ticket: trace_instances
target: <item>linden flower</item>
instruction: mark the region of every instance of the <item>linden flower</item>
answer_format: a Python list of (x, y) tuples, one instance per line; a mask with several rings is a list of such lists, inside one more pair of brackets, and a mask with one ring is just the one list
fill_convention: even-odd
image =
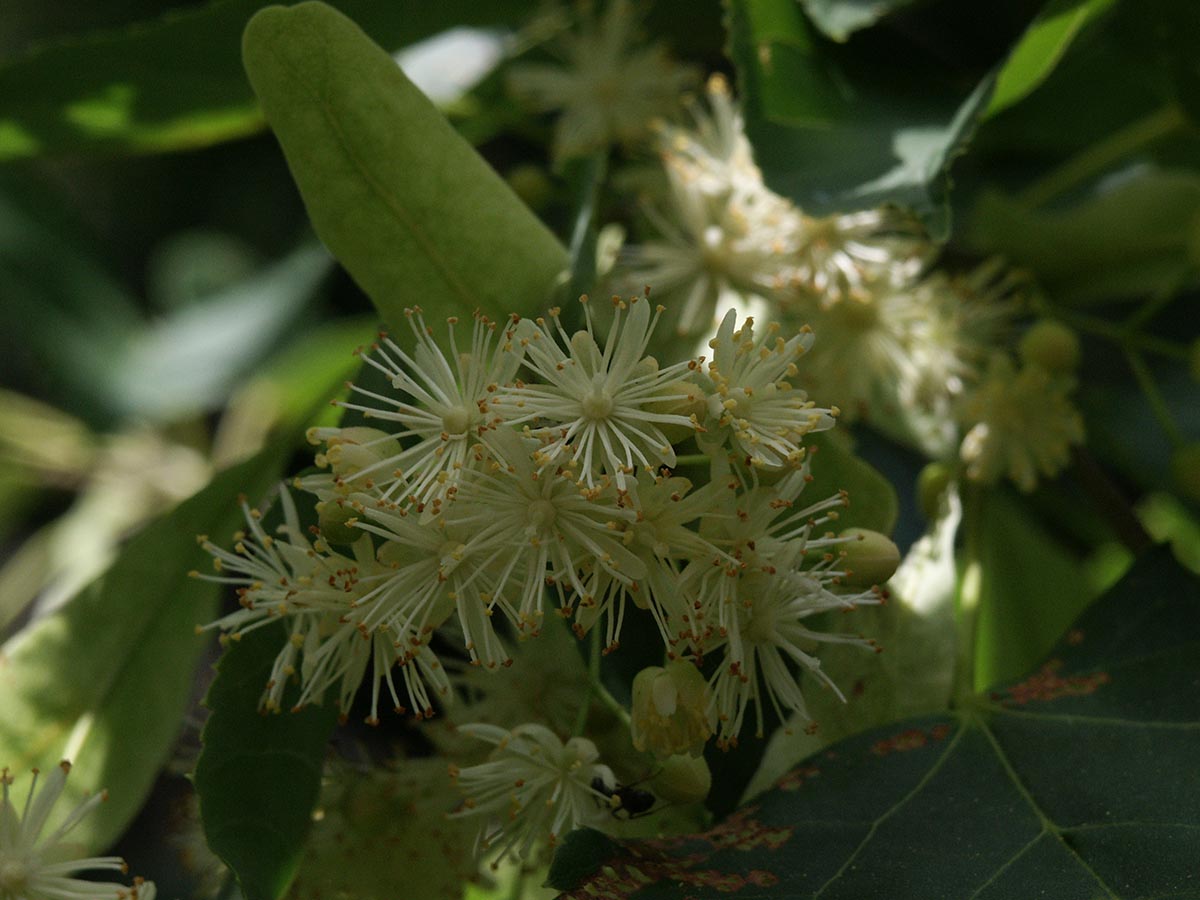
[(126, 873), (129, 867), (117, 856), (73, 858), (65, 838), (107, 796), (103, 792), (84, 799), (50, 834), (43, 835), (52, 810), (62, 793), (71, 767), (69, 762), (64, 761), (49, 772), (40, 791), (38, 790), (39, 772), (34, 770), (27, 799), (19, 811), (10, 798), (10, 788), (14, 781), (7, 768), (0, 771), (3, 799), (0, 809), (0, 900), (155, 900), (154, 884), (137, 879), (132, 888), (109, 882), (90, 881), (72, 876), (89, 871), (102, 870)]
[(593, 565), (626, 584), (645, 575), (643, 563), (622, 544), (618, 525), (634, 518), (631, 511), (617, 507), (611, 487), (580, 488), (573, 470), (537, 447), (537, 442), (508, 429), (500, 429), (485, 438), (491, 455), (487, 462), (467, 474), (462, 491), (446, 515), (453, 526), (470, 535), (465, 548), (488, 562), (491, 591), (503, 601), (521, 630), (536, 634), (540, 630), (547, 583), (555, 587), (562, 607), (571, 607), (567, 589), (582, 597), (587, 591), (579, 570)]
[(464, 768), (451, 767), (451, 776), (465, 797), (462, 807), (451, 816), (486, 816), (489, 821), (481, 835), (482, 848), (500, 847), (501, 854), (527, 859), (535, 846), (547, 842), (551, 847), (568, 832), (584, 824), (601, 824), (610, 809), (609, 798), (616, 785), (611, 769), (598, 762), (599, 754), (592, 741), (578, 736), (563, 742), (545, 726), (523, 723), (510, 731), (493, 725), (469, 724), (458, 727), (460, 732), (495, 745), (488, 762)]
[[(422, 502), (443, 497), (465, 464), (480, 432), (496, 426), (496, 418), (489, 408), (489, 399), (499, 386), (512, 380), (522, 360), (515, 337), (525, 328), (516, 318), (503, 328), (480, 314), (475, 314), (469, 347), (460, 350), (455, 339), (456, 318), (448, 319), (448, 358), (435, 341), (418, 308), (404, 310), (416, 343), (411, 354), (384, 334), (369, 354), (360, 353), (363, 362), (385, 375), (398, 394), (388, 396), (352, 384), (352, 392), (371, 402), (340, 402), (344, 408), (360, 411), (370, 419), (396, 423), (400, 428), (355, 446), (354, 466), (334, 474), (337, 482), (357, 491), (378, 488), (383, 499), (411, 496)], [(314, 428), (309, 440), (330, 442), (331, 448), (344, 432), (358, 433), (364, 429)]]
[(872, 415), (877, 424), (915, 440), (930, 453), (945, 453), (954, 440), (951, 404), (977, 376), (978, 367), (989, 346), (994, 344), (1018, 305), (1013, 289), (1020, 283), (1007, 270), (988, 262), (961, 278), (951, 278), (938, 272), (907, 286), (896, 288), (879, 285), (867, 294), (848, 297), (835, 304), (810, 309), (805, 316), (820, 338), (800, 376), (809, 391), (842, 399), (847, 416)]
[(562, 111), (555, 130), (554, 155), (560, 159), (587, 154), (614, 141), (629, 144), (643, 139), (655, 118), (673, 113), (681, 93), (697, 80), (694, 69), (674, 63), (661, 45), (637, 47), (636, 21), (631, 4), (623, 0), (612, 0), (598, 21), (588, 8), (580, 17), (580, 32), (562, 37), (559, 50), (565, 65), (526, 63), (512, 66), (507, 80), (511, 91), (538, 111)]
[(803, 240), (794, 260), (793, 278), (795, 286), (815, 297), (824, 307), (846, 299), (864, 299), (876, 283), (897, 288), (916, 277), (932, 256), (934, 247), (916, 220), (891, 207), (818, 218), (804, 216), (801, 227)]
[(718, 742), (720, 746), (736, 745), (749, 705), (756, 707), (756, 737), (764, 734), (764, 695), (781, 721), (792, 711), (808, 719), (804, 696), (791, 666), (797, 666), (815, 676), (844, 702), (844, 695), (820, 667), (820, 660), (808, 652), (814, 643), (845, 643), (877, 651), (874, 642), (860, 636), (817, 631), (804, 625), (807, 618), (832, 610), (848, 610), (864, 604), (880, 604), (882, 592), (873, 590), (850, 596), (836, 595), (826, 588), (831, 579), (818, 570), (774, 574), (752, 574), (737, 581), (739, 600), (731, 607), (735, 620), (715, 646), (724, 646), (724, 659), (711, 678), (712, 710), (718, 721)]
[(786, 341), (778, 335), (779, 325), (772, 322), (761, 336), (754, 335), (753, 318), (747, 318), (740, 329), (735, 330), (736, 312), (730, 309), (710, 345), (714, 354), (707, 373), (714, 387), (708, 399), (709, 419), (705, 442), (723, 438), (754, 466), (775, 467), (798, 464), (805, 456), (800, 441), (805, 434), (831, 429), (839, 412), (836, 407), (818, 408), (805, 392), (785, 380), (799, 375), (796, 363), (813, 344), (813, 333), (806, 328)]
[(354, 559), (331, 552), (322, 542), (314, 545), (306, 541), (291, 494), (285, 489), (279, 493), (284, 522), (279, 529), (282, 540), (266, 533), (261, 524), (261, 513), (242, 504), (249, 532), (236, 535), (233, 553), (202, 539), (202, 547), (213, 555), (219, 575), (194, 575), (203, 579), (236, 586), (242, 608), (198, 630), (220, 629), (236, 640), (246, 633), (281, 619), (287, 622), (288, 638), (277, 653), (261, 702), (267, 710), (280, 710), (287, 687), (298, 674), (302, 687), (294, 707), (321, 701), (329, 689), (337, 686), (340, 709), (347, 711), (369, 663), (376, 677), (369, 721), (377, 721), (381, 684), (385, 684), (397, 710), (404, 710), (392, 673), (398, 664), (412, 704), (420, 712), (432, 711), (426, 681), (439, 696), (449, 694), (448, 679), (426, 644), (434, 627), (453, 612), (448, 600), (438, 611), (441, 617), (429, 625), (429, 617), (397, 621), (366, 619), (380, 595), (401, 590), (393, 567), (375, 562), (369, 539), (364, 536), (354, 546)]
[(753, 158), (753, 150), (744, 132), (744, 120), (740, 109), (732, 97), (728, 83), (723, 75), (713, 74), (706, 84), (707, 109), (694, 99), (685, 103), (693, 120), (693, 127), (687, 128), (661, 123), (658, 144), (660, 151), (673, 167), (687, 173), (690, 186), (710, 197), (728, 196), (732, 192), (753, 192), (764, 190), (761, 173)]
[(1084, 442), (1082, 417), (1068, 398), (1074, 383), (1070, 378), (1053, 376), (1038, 366), (1027, 364), (1017, 371), (1007, 356), (997, 355), (991, 363), (986, 380), (966, 400), (961, 411), (962, 422), (973, 423), (962, 442), (961, 457), (966, 464), (968, 477), (991, 485), (1006, 475), (1023, 491), (1033, 491), (1039, 477), (1054, 477), (1069, 463), (1071, 445)]
[(580, 467), (581, 482), (594, 487), (601, 471), (612, 475), (619, 489), (625, 488), (626, 478), (637, 466), (676, 465), (672, 441), (662, 432), (662, 426), (696, 427), (691, 417), (659, 410), (661, 406), (679, 404), (680, 394), (672, 390), (696, 364), (690, 360), (660, 369), (655, 358), (645, 355), (663, 307), (651, 310), (650, 300), (634, 297), (627, 302), (613, 298), (614, 314), (602, 352), (598, 345), (586, 296), (580, 299), (586, 316), (586, 328), (570, 337), (561, 326), (557, 309), (550, 311), (553, 327), (543, 319), (537, 319), (538, 329), (523, 343), (527, 366), (537, 375), (539, 383), (518, 382), (514, 387), (500, 389), (497, 404), (509, 424), (534, 423), (547, 442), (544, 452), (548, 457), (567, 449)]
[(664, 296), (679, 298), (680, 313), (674, 327), (680, 336), (695, 336), (709, 332), (716, 309), (760, 299), (783, 303), (790, 295), (792, 252), (797, 244), (800, 216), (791, 204), (762, 187), (710, 195), (702, 187), (709, 182), (705, 169), (677, 164), (667, 155), (666, 172), (670, 189), (668, 208), (663, 212), (647, 207), (645, 214), (660, 237), (631, 249), (628, 279), (651, 285)]

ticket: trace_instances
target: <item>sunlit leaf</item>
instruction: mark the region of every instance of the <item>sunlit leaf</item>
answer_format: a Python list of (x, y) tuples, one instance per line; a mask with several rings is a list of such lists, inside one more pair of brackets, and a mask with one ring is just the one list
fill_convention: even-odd
[(1034, 90), (1046, 79), (1083, 29), (1097, 19), (1113, 5), (1114, 0), (1053, 0), (1039, 15), (1014, 47), (998, 74), (995, 87), (983, 117), (988, 118), (1017, 103)]
[(392, 59), (347, 18), (323, 3), (263, 9), (248, 25), (244, 40), (244, 64), (283, 149), (318, 235), (373, 300), (386, 322), (401, 324), (405, 308), (418, 305), (437, 315), (469, 314), (477, 308), (493, 316), (536, 310), (566, 266), (566, 251), (493, 170), (454, 131), (444, 117), (405, 76)]
[[(200, 147), (257, 132), (264, 127), (263, 116), (245, 79), (239, 53), (241, 35), (247, 21), (268, 0), (218, 0), (168, 14), (156, 20), (57, 41), (28, 50), (0, 64), (0, 161), (67, 153), (144, 153)], [(526, 5), (510, 0), (376, 3), (371, 0), (334, 0), (333, 4), (354, 18), (378, 41), (392, 51), (454, 26), (510, 24), (526, 11)]]
[(108, 571), (59, 612), (19, 632), (0, 649), (0, 760), (15, 771), (51, 766), (67, 755), (76, 764), (65, 791), (77, 802), (87, 793), (107, 787), (110, 798), (72, 832), (72, 839), (95, 851), (110, 845), (137, 812), (168, 755), (191, 696), (194, 667), (204, 642), (194, 634), (195, 625), (213, 618), (217, 601), (216, 585), (186, 577), (197, 562), (197, 532), (228, 533), (237, 525), (238, 512), (234, 498), (242, 491), (261, 492), (276, 478), (290, 445), (281, 440), (255, 458), (218, 476), (208, 487), (132, 538)]
[(885, 895), (893, 900), (957, 897), (996, 900), (1029, 898), (1031, 886), (1059, 900), (1193, 896), (1200, 848), (1200, 795), (1193, 776), (1200, 753), (1200, 694), (1190, 688), (1200, 677), (1200, 584), (1157, 549), (1082, 617), (1038, 669), (1023, 680), (970, 700), (955, 712), (912, 719), (848, 739), (800, 763), (771, 790), (703, 834), (620, 843), (591, 831), (577, 832), (558, 851), (549, 880), (570, 899), (672, 900), (735, 897), (841, 900)]

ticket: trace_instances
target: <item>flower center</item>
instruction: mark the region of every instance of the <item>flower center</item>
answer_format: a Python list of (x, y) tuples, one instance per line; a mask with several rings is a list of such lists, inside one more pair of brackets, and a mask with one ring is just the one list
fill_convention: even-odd
[(472, 411), (460, 406), (448, 408), (442, 415), (442, 421), (445, 432), (452, 436), (462, 436), (472, 423)]
[(25, 890), (30, 872), (22, 860), (13, 858), (5, 859), (0, 856), (0, 895), (6, 896), (22, 896)]
[(529, 523), (539, 529), (549, 528), (553, 523), (556, 517), (556, 509), (552, 502), (545, 499), (538, 499), (531, 503), (528, 510)]
[(584, 396), (581, 403), (583, 415), (587, 418), (593, 420), (602, 420), (611, 415), (615, 404), (612, 397), (605, 388), (594, 387), (588, 394)]

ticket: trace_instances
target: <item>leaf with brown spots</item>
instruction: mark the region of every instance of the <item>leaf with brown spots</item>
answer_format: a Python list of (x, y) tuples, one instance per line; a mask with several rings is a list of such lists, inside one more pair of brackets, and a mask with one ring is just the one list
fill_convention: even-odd
[(571, 835), (555, 858), (550, 881), (564, 900), (631, 898), (638, 900), (703, 900), (707, 898), (848, 900), (887, 896), (889, 900), (1046, 898), (1061, 899), (1200, 897), (1200, 628), (1200, 584), (1161, 549), (1142, 559), (1121, 582), (1087, 611), (1034, 674), (944, 714), (913, 719), (852, 737), (804, 761), (769, 791), (707, 833), (677, 838), (619, 843), (589, 831)]

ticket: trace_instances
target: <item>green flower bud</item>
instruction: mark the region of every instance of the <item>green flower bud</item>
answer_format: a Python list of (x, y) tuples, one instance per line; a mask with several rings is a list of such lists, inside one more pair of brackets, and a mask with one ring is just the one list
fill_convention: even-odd
[(917, 497), (920, 510), (927, 520), (937, 519), (941, 503), (941, 498), (952, 481), (954, 476), (953, 469), (945, 463), (933, 462), (925, 466), (919, 474), (917, 484)]
[(1178, 449), (1173, 453), (1170, 465), (1172, 477), (1176, 488), (1182, 496), (1194, 502), (1200, 502), (1200, 442), (1193, 442)]
[(856, 538), (841, 545), (843, 564), (846, 574), (843, 583), (849, 586), (866, 587), (885, 583), (894, 573), (899, 565), (900, 555), (898, 548), (892, 540), (882, 533), (860, 528), (851, 528), (842, 532), (840, 536)]
[(650, 779), (650, 788), (653, 793), (665, 801), (683, 804), (703, 801), (708, 796), (712, 782), (711, 772), (704, 758), (684, 755), (674, 755), (663, 761), (660, 770)]
[(687, 661), (677, 660), (664, 667), (646, 667), (634, 679), (631, 718), (632, 743), (636, 749), (653, 753), (660, 760), (683, 753), (699, 756), (713, 731), (709, 715), (709, 690), (704, 677), (696, 666)]
[(1037, 322), (1027, 330), (1020, 340), (1018, 350), (1020, 357), (1026, 364), (1038, 366), (1052, 374), (1070, 374), (1078, 368), (1081, 356), (1080, 342), (1076, 333), (1064, 324), (1050, 319), (1044, 319)]
[[(346, 428), (311, 428), (306, 436), (311, 443), (326, 443), (326, 452), (317, 454), (316, 461), (318, 466), (329, 466), (337, 478), (345, 479), (400, 453), (402, 448), (394, 437), (377, 429), (365, 427), (350, 427)], [(381, 475), (391, 474), (382, 470)]]
[(361, 514), (348, 504), (331, 501), (317, 503), (318, 523), (322, 538), (328, 543), (337, 544), (351, 544), (364, 535), (364, 532), (348, 524), (349, 520), (356, 518)]

